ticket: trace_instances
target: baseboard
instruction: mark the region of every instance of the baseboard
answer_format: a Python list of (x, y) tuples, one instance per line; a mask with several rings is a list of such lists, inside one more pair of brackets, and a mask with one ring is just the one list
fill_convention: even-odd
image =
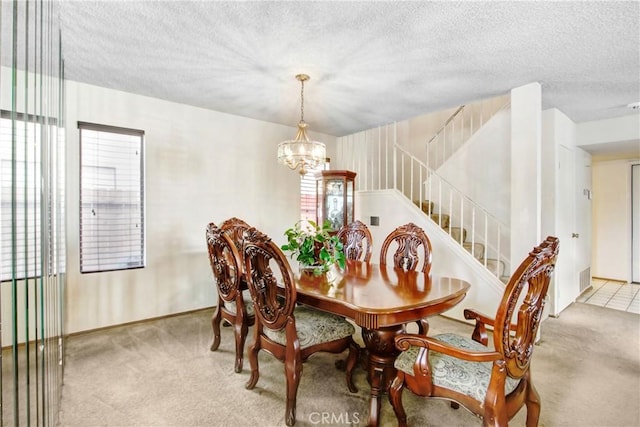
[(619, 279), (608, 278), (604, 277), (592, 276), (592, 279), (608, 281), (620, 283), (629, 283), (628, 281)]
[(211, 310), (215, 308), (215, 306), (210, 306), (208, 307), (181, 312), (149, 318), (128, 322), (113, 325), (97, 328), (80, 331), (67, 334), (65, 338), (78, 336), (95, 332), (107, 330), (125, 326), (128, 326), (145, 323), (158, 320), (186, 315), (203, 311)]
[[(138, 324), (154, 321), (162, 319), (180, 316), (207, 310), (211, 310), (215, 308), (215, 306), (208, 307), (197, 309), (181, 312), (150, 318), (134, 321), (113, 325), (80, 331), (63, 335), (63, 339), (78, 336), (95, 332), (102, 331), (124, 326), (128, 326)], [(26, 342), (21, 342), (17, 344), (17, 349), (26, 348)], [(15, 346), (9, 345), (7, 346), (2, 346), (2, 351), (10, 350)], [(36, 345), (36, 340), (30, 340), (29, 345)], [(46, 338), (49, 339), (57, 339), (60, 337), (58, 336)]]

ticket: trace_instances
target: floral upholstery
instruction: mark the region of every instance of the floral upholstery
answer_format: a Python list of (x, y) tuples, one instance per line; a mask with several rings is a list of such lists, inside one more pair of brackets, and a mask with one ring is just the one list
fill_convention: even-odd
[[(243, 292), (243, 298), (245, 307), (248, 315), (252, 316), (253, 314), (254, 316), (254, 308), (253, 303), (250, 296), (247, 292)], [(225, 302), (224, 304), (225, 306), (231, 313), (236, 314), (236, 303), (237, 302), (234, 301), (230, 302)]]
[[(317, 344), (336, 340), (350, 336), (355, 333), (355, 329), (353, 325), (340, 316), (335, 315), (303, 306), (297, 306), (294, 310), (294, 314), (297, 333), (301, 349), (307, 348)], [(284, 329), (277, 331), (265, 328), (264, 334), (277, 343), (282, 345), (286, 345), (286, 335)]]
[[(429, 359), (432, 371), (432, 381), (434, 385), (454, 390), (469, 396), (480, 402), (484, 401), (489, 383), (492, 367), (492, 362), (470, 362), (430, 350)], [(475, 351), (487, 351), (487, 347), (473, 340), (454, 334), (447, 333), (434, 336), (434, 338), (454, 347)], [(413, 375), (413, 366), (417, 358), (420, 347), (412, 345), (408, 350), (401, 353), (396, 359), (395, 367), (409, 375)], [(509, 394), (517, 387), (519, 380), (514, 379), (507, 376), (505, 387), (505, 395)]]

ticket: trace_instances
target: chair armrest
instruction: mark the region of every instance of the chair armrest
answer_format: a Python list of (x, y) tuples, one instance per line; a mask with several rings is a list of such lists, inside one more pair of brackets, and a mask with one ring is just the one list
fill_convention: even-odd
[(412, 346), (424, 347), (427, 351), (432, 350), (453, 357), (473, 362), (489, 362), (503, 359), (499, 352), (493, 351), (472, 351), (451, 346), (440, 341), (434, 338), (416, 334), (402, 334), (395, 337), (395, 342), (396, 346), (399, 350), (404, 351), (408, 350)]
[(486, 325), (493, 327), (495, 320), (488, 316), (473, 309), (464, 309), (464, 315), (465, 319), (470, 320), (474, 320), (476, 321), (474, 330), (472, 334), (472, 339), (477, 342), (481, 343), (486, 346), (488, 343), (488, 338), (486, 330)]
[[(479, 312), (473, 309), (464, 309), (464, 315), (465, 319), (471, 320), (475, 320), (476, 324), (472, 335), (472, 339), (486, 346), (488, 343), (488, 338), (485, 325), (489, 325), (491, 328), (495, 328), (495, 320), (487, 315)], [(510, 331), (517, 331), (517, 324), (510, 323), (509, 328)]]
[(474, 309), (464, 309), (464, 315), (465, 319), (470, 320), (476, 320), (476, 322), (481, 322), (485, 324), (493, 327), (495, 320), (491, 317)]

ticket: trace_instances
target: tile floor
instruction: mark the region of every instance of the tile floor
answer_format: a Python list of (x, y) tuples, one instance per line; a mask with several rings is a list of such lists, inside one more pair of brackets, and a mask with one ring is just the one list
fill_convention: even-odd
[(620, 282), (603, 279), (592, 278), (592, 287), (583, 293), (576, 301), (605, 307), (628, 312), (640, 314), (640, 284)]

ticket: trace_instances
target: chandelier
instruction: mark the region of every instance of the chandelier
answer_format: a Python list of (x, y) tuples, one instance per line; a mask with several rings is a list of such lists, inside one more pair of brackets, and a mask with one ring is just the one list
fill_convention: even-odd
[(297, 74), (296, 79), (301, 82), (301, 119), (298, 125), (297, 133), (294, 140), (289, 140), (279, 143), (278, 148), (278, 162), (286, 165), (293, 170), (300, 168), (299, 172), (302, 176), (307, 173), (309, 169), (312, 169), (325, 162), (326, 154), (325, 144), (317, 141), (311, 141), (307, 135), (306, 130), (306, 124), (304, 121), (304, 82), (311, 78), (305, 74)]

